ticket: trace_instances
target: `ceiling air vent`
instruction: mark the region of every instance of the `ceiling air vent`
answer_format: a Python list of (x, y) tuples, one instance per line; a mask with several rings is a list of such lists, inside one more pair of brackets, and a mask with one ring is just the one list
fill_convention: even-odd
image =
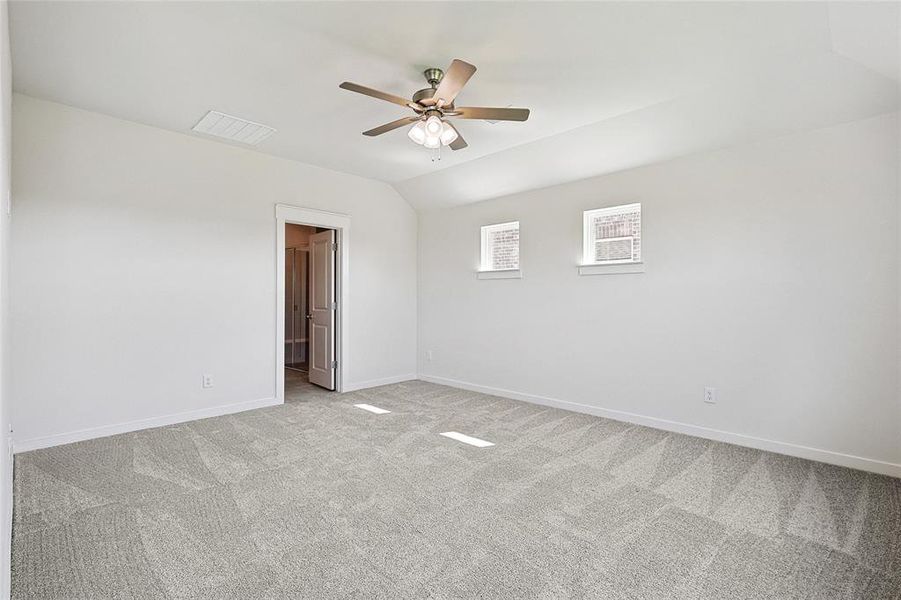
[(192, 129), (193, 131), (249, 145), (256, 145), (266, 139), (276, 131), (271, 127), (215, 111), (209, 111)]

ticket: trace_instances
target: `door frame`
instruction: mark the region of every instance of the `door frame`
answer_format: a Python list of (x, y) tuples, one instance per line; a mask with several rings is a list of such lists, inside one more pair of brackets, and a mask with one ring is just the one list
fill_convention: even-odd
[(350, 231), (351, 219), (349, 215), (277, 203), (275, 207), (276, 227), (276, 279), (275, 378), (276, 398), (279, 403), (284, 403), (284, 385), (285, 269), (285, 227), (287, 223), (334, 229), (336, 233), (337, 249), (335, 279), (337, 308), (335, 318), (335, 333), (336, 355), (338, 364), (336, 370), (336, 392), (342, 392), (346, 387), (346, 382), (349, 351), (349, 330), (348, 321), (349, 289), (348, 282), (350, 247)]

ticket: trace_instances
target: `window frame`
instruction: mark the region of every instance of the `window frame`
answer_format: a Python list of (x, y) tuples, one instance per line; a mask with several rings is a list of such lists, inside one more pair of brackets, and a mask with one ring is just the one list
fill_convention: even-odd
[[(601, 267), (611, 265), (635, 265), (643, 263), (643, 246), (641, 242), (641, 235), (643, 227), (641, 202), (591, 209), (583, 211), (583, 230), (582, 261), (580, 267)], [(593, 220), (600, 215), (613, 215), (637, 212), (639, 217), (639, 242), (638, 259), (631, 258), (602, 261), (592, 260), (595, 255), (595, 245), (598, 239), (621, 239), (619, 238), (595, 238), (593, 232)], [(633, 239), (634, 248), (634, 236), (625, 236)]]
[(479, 273), (492, 273), (515, 272), (520, 270), (521, 262), (519, 239), (517, 241), (517, 267), (508, 269), (498, 269), (492, 268), (488, 251), (489, 239), (489, 232), (502, 230), (514, 225), (518, 234), (520, 231), (520, 220), (510, 221), (480, 226), (480, 250)]

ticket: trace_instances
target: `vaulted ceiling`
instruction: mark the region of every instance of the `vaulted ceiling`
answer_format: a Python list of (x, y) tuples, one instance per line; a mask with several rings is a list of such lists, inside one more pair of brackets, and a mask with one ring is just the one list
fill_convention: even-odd
[[(659, 161), (690, 153), (881, 114), (899, 108), (899, 8), (897, 3), (681, 3), (313, 2), (10, 2), (14, 89), (21, 93), (185, 133), (211, 108), (273, 126), (279, 131), (257, 147), (258, 151), (389, 182), (415, 207), (424, 210), (461, 204)], [(526, 123), (457, 122), (470, 147), (456, 152), (445, 151), (437, 164), (400, 129), (376, 138), (363, 137), (360, 132), (405, 115), (403, 108), (338, 89), (345, 79), (407, 97), (426, 85), (420, 72), (428, 66), (444, 67), (455, 57), (476, 64), (478, 71), (457, 99), (457, 105), (530, 107), (532, 114)]]

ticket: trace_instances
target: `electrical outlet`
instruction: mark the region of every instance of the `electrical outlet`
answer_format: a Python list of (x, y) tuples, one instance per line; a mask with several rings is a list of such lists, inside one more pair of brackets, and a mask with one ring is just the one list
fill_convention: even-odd
[(203, 375), (202, 376), (202, 388), (209, 388), (213, 387), (213, 376), (209, 374), (205, 374)]
[(710, 404), (716, 404), (717, 402), (716, 392), (716, 388), (712, 387), (704, 387), (704, 402)]
[(427, 361), (431, 362), (433, 359), (433, 352), (432, 350), (428, 350), (427, 352), (426, 350), (426, 355)]

